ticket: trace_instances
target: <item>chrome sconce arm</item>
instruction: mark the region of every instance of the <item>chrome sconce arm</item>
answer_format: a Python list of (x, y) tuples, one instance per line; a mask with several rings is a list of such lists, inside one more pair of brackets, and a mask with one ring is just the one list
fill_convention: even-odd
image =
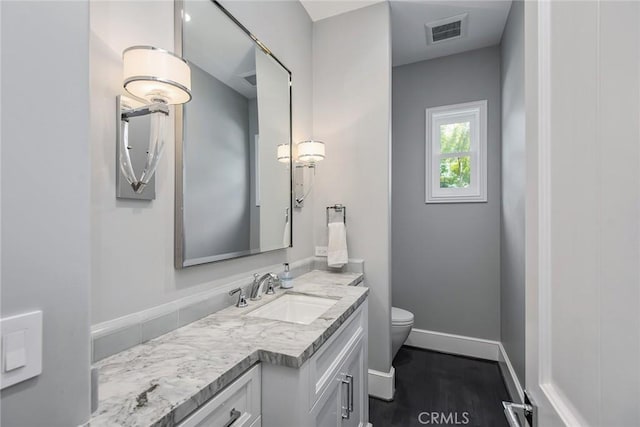
[[(122, 146), (119, 147), (119, 160), (120, 170), (131, 187), (136, 194), (142, 193), (148, 184), (154, 174), (157, 167), (164, 148), (165, 140), (165, 127), (166, 121), (169, 115), (169, 109), (167, 104), (162, 102), (157, 102), (152, 104), (130, 109), (126, 109), (125, 104), (122, 105), (120, 116), (122, 131), (121, 142)], [(137, 177), (132, 164), (130, 152), (133, 148), (129, 142), (129, 131), (130, 119), (136, 117), (141, 117), (147, 115), (151, 115), (151, 123), (148, 147), (146, 153), (146, 160), (144, 168), (139, 179)]]
[(121, 116), (121, 120), (128, 122), (130, 118), (148, 115), (154, 113), (161, 113), (168, 117), (169, 113), (169, 109), (167, 104), (163, 102), (157, 102), (152, 104), (126, 110), (122, 111)]
[[(308, 197), (312, 190), (315, 180), (316, 164), (310, 164), (306, 165), (302, 164), (295, 166), (296, 189), (295, 196), (295, 202), (294, 206), (300, 208), (304, 206), (304, 200)], [(313, 171), (312, 177), (310, 183), (305, 192), (304, 187), (304, 173), (305, 167)]]
[[(325, 159), (325, 146), (324, 142), (312, 140), (302, 141), (297, 144), (297, 163), (295, 167), (294, 179), (295, 187), (294, 197), (295, 207), (300, 208), (304, 207), (304, 200), (308, 197), (312, 190), (315, 182), (316, 163)], [(305, 191), (305, 169), (313, 170), (313, 174), (307, 189)]]

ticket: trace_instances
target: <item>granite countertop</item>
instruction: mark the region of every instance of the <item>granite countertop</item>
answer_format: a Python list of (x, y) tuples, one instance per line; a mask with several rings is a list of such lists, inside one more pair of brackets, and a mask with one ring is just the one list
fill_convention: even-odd
[[(167, 334), (102, 360), (96, 364), (99, 370), (99, 408), (89, 422), (90, 427), (110, 426), (171, 426), (176, 424), (258, 362), (262, 362), (298, 368), (314, 354), (367, 297), (368, 288), (352, 286), (363, 281), (363, 275), (358, 273), (336, 273), (316, 270), (294, 279), (294, 288), (290, 290), (278, 289), (275, 296), (265, 296), (259, 301), (250, 301), (246, 308), (229, 307)], [(245, 316), (250, 312), (286, 293), (303, 294), (336, 299), (337, 303), (311, 324), (305, 325)]]

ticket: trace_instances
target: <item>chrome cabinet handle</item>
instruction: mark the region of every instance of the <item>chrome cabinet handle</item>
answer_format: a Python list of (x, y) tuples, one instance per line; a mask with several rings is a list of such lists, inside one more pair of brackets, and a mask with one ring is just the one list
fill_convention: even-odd
[(348, 405), (348, 409), (349, 413), (351, 413), (355, 410), (353, 408), (354, 396), (353, 375), (345, 375), (348, 380), (349, 384), (348, 388), (349, 394)]
[[(349, 402), (350, 386), (351, 382), (345, 379), (341, 380), (342, 385), (347, 385), (347, 407), (341, 406), (341, 411), (345, 411), (346, 409), (346, 415), (345, 413), (341, 413), (342, 420), (343, 419), (350, 420), (350, 415), (351, 413), (349, 409)], [(345, 399), (341, 399), (341, 403), (343, 400)]]
[(342, 379), (341, 381), (343, 385), (347, 385), (347, 407), (342, 407), (342, 410), (346, 410), (346, 414), (342, 414), (342, 418), (348, 420), (350, 419), (351, 414), (353, 411), (354, 392), (353, 387), (353, 375), (346, 374), (345, 377), (347, 379)]
[(224, 425), (224, 427), (229, 427), (233, 425), (240, 417), (242, 413), (234, 408), (230, 411), (230, 417), (231, 417)]

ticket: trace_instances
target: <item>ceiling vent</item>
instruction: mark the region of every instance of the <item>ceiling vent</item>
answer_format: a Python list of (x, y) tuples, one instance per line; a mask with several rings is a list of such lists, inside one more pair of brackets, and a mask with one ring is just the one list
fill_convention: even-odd
[(458, 39), (466, 36), (467, 30), (467, 13), (458, 15), (429, 23), (425, 25), (426, 29), (426, 36), (428, 45), (440, 43), (445, 41)]

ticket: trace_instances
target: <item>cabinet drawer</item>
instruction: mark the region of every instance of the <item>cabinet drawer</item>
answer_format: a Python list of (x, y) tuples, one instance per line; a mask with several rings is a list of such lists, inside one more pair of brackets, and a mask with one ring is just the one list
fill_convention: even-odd
[(360, 306), (330, 339), (322, 347), (318, 352), (310, 361), (310, 404), (309, 408), (313, 407), (317, 400), (335, 376), (342, 363), (357, 341), (364, 333), (364, 326), (363, 306)]
[(260, 365), (256, 365), (224, 389), (180, 423), (177, 427), (247, 427), (260, 425), (261, 403), (261, 372)]

